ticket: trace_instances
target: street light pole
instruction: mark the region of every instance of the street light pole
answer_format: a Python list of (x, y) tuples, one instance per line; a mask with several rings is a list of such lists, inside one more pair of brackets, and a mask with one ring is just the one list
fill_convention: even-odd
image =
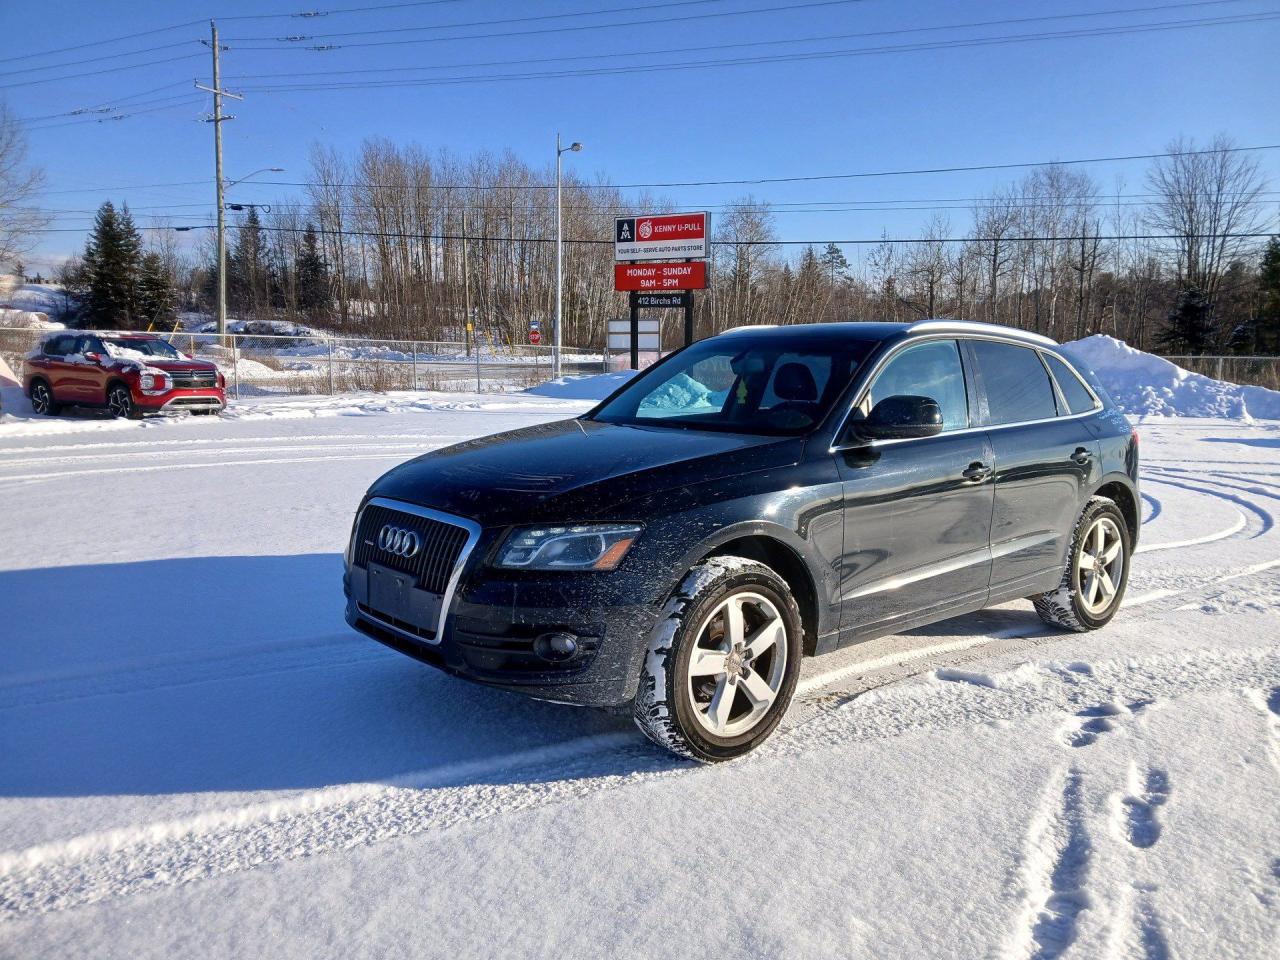
[(580, 152), (583, 144), (575, 142), (568, 147), (562, 147), (560, 134), (556, 134), (556, 205), (557, 209), (556, 230), (556, 303), (553, 354), (553, 377), (558, 378), (561, 374), (562, 323), (563, 315), (563, 255), (561, 182), (562, 154), (567, 151)]

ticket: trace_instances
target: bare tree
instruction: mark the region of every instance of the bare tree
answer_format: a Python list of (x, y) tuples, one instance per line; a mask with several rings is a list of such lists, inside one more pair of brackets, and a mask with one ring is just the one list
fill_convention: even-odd
[(28, 165), (26, 140), (20, 124), (4, 103), (0, 100), (0, 270), (15, 265), (20, 257), (34, 246), (36, 232), (48, 224), (50, 218), (31, 204), (43, 184), (43, 172)]
[(1259, 242), (1243, 235), (1261, 233), (1265, 220), (1260, 199), (1268, 184), (1255, 158), (1236, 150), (1233, 140), (1219, 133), (1206, 149), (1198, 149), (1193, 139), (1180, 138), (1167, 145), (1168, 156), (1156, 160), (1148, 175), (1148, 185), (1158, 197), (1147, 218), (1152, 229), (1172, 235), (1177, 281), (1181, 287), (1201, 289), (1212, 308), (1217, 297), (1225, 268)]

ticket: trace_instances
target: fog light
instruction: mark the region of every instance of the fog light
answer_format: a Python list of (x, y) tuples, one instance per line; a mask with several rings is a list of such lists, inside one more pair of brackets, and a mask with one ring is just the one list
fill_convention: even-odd
[(570, 659), (578, 652), (578, 640), (574, 635), (564, 632), (555, 632), (540, 635), (536, 638), (533, 645), (534, 651), (540, 658), (553, 662), (562, 662)]

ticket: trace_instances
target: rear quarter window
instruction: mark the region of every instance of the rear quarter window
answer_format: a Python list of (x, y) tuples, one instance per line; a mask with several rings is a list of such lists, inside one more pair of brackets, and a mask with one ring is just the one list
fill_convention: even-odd
[(1078, 414), (1087, 412), (1095, 408), (1095, 400), (1078, 376), (1059, 358), (1051, 354), (1042, 354), (1052, 373), (1066, 401), (1070, 414)]

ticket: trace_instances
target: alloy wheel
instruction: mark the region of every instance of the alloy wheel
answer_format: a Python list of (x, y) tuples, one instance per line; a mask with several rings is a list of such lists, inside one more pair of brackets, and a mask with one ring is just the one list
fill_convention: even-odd
[(688, 667), (687, 692), (698, 722), (708, 733), (721, 738), (738, 736), (752, 729), (763, 719), (777, 698), (786, 676), (787, 662), (787, 626), (774, 603), (757, 592), (740, 592), (730, 596), (720, 603), (698, 628)]
[(1103, 615), (1114, 602), (1123, 580), (1125, 560), (1123, 539), (1117, 523), (1109, 516), (1101, 516), (1096, 519), (1082, 538), (1076, 568), (1076, 586), (1081, 604), (1090, 615), (1096, 617)]
[(132, 401), (128, 391), (124, 388), (118, 386), (112, 389), (108, 397), (108, 409), (113, 417), (125, 418), (130, 415), (132, 408)]
[(51, 397), (48, 388), (42, 383), (37, 383), (32, 387), (31, 398), (32, 406), (36, 413), (44, 415), (49, 412), (51, 405)]

